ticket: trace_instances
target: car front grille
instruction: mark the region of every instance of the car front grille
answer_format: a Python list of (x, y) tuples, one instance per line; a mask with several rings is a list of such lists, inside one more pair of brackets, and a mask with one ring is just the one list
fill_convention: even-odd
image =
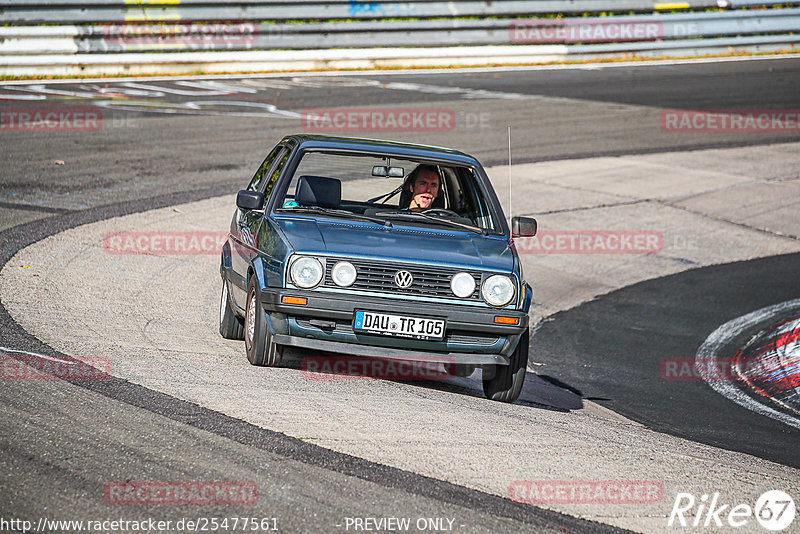
[[(325, 277), (323, 283), (324, 287), (337, 288), (331, 277), (331, 270), (338, 261), (347, 261), (353, 264), (357, 272), (356, 280), (348, 289), (394, 294), (405, 294), (419, 296), (436, 297), (469, 301), (480, 301), (480, 287), (482, 280), (482, 273), (478, 271), (464, 271), (456, 269), (440, 267), (422, 266), (411, 264), (380, 262), (365, 260), (357, 260), (346, 258), (327, 258)], [(472, 295), (461, 299), (453, 294), (450, 287), (450, 278), (458, 272), (467, 272), (472, 275), (476, 283), (476, 288)], [(399, 287), (394, 280), (396, 272), (405, 270), (412, 274), (413, 280), (412, 284), (406, 288)]]

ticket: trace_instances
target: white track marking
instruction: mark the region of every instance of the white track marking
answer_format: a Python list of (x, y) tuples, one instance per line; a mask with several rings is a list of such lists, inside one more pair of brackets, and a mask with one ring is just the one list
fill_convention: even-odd
[(70, 361), (57, 358), (37, 353), (21, 350), (13, 349), (5, 347), (0, 346), (0, 352), (11, 353), (15, 353), (28, 355), (52, 361), (73, 365), (80, 362), (74, 361)]
[(776, 337), (782, 334), (793, 331), (800, 328), (800, 319), (793, 321), (791, 321), (782, 326), (774, 332), (774, 336)]
[(304, 114), (279, 109), (276, 105), (266, 103), (246, 101), (195, 101), (193, 102), (187, 102), (183, 104), (186, 108), (200, 110), (205, 106), (231, 106), (248, 107), (265, 110), (259, 115), (267, 115), (282, 118), (299, 119), (304, 117)]
[(175, 85), (200, 89), (211, 90), (226, 91), (229, 93), (245, 93), (254, 94), (258, 92), (258, 90), (238, 84), (225, 84), (215, 81), (189, 81), (183, 80), (181, 81), (174, 81)]
[[(251, 117), (268, 117), (286, 119), (303, 118), (303, 114), (279, 109), (270, 104), (254, 102), (226, 101), (205, 101), (181, 103), (139, 102), (133, 103), (129, 101), (112, 101), (108, 100), (92, 102), (95, 106), (122, 111), (170, 114), (195, 115), (210, 116), (208, 115)], [(251, 107), (265, 110), (261, 112), (241, 112), (226, 110), (213, 110), (203, 109), (203, 105), (217, 105)]]
[(800, 429), (800, 419), (791, 416), (760, 403), (748, 396), (728, 382), (714, 379), (709, 370), (714, 368), (714, 362), (718, 360), (717, 352), (744, 329), (749, 328), (776, 315), (784, 313), (800, 307), (800, 298), (760, 309), (727, 322), (715, 330), (703, 343), (696, 354), (696, 368), (708, 385), (716, 391), (730, 400), (758, 414), (770, 417), (790, 426)]
[(30, 94), (0, 94), (0, 100), (24, 100), (28, 101), (39, 100), (46, 100), (47, 96), (36, 94), (28, 95)]
[(178, 95), (183, 96), (226, 96), (231, 94), (232, 90), (224, 90), (214, 89), (186, 90), (178, 89), (170, 87), (156, 86), (149, 84), (129, 82), (121, 84), (126, 87), (148, 91), (153, 91)]
[[(6, 87), (10, 90), (31, 92), (39, 94), (49, 94), (63, 96), (82, 98), (96, 98), (100, 95), (96, 93), (91, 93), (83, 91), (66, 91), (48, 88), (43, 84), (31, 84), (28, 82), (25, 87)], [(73, 82), (81, 82), (84, 80), (73, 80)], [(47, 82), (49, 85), (50, 81)]]
[(501, 99), (517, 99), (540, 98), (540, 95), (528, 95), (517, 93), (493, 91), (478, 89), (423, 84), (399, 82), (390, 82), (383, 85), (384, 88), (392, 90), (399, 90), (423, 93), (444, 95), (449, 94), (461, 95), (465, 98), (470, 99), (488, 98)]

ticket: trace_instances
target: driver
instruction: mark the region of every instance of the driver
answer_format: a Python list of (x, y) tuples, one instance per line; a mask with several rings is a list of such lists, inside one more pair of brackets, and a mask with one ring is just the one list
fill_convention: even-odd
[(431, 208), (432, 204), (439, 194), (441, 182), (437, 166), (426, 164), (421, 164), (414, 169), (409, 176), (408, 186), (411, 193), (411, 200), (408, 208), (412, 211), (421, 211)]

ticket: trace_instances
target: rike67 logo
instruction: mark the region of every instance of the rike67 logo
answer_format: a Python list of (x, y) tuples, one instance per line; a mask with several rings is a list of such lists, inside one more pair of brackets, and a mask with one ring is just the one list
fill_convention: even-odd
[(746, 503), (730, 504), (720, 499), (720, 493), (716, 492), (711, 495), (704, 494), (698, 499), (690, 493), (677, 493), (668, 521), (668, 527), (708, 527), (712, 528), (729, 527), (738, 528), (745, 527), (746, 532), (753, 532), (757, 530), (752, 520), (755, 519), (761, 527), (770, 531), (783, 531), (793, 523), (796, 513), (795, 503), (790, 495), (780, 490), (771, 490), (762, 494), (756, 501), (754, 507)]

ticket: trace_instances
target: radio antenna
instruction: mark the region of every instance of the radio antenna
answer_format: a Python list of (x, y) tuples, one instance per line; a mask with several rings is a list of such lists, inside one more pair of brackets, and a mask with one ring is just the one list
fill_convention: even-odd
[(512, 174), (511, 167), (512, 163), (511, 150), (511, 128), (508, 124), (508, 169), (509, 191), (509, 224), (511, 223), (512, 215), (512, 201), (513, 197), (512, 192)]

